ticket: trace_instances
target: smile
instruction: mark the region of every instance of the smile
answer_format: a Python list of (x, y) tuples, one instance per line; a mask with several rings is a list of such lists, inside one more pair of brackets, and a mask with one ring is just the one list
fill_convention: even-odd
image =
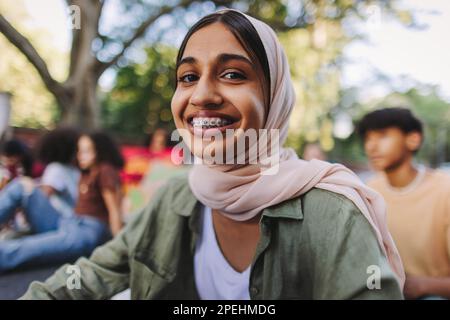
[(186, 120), (188, 124), (189, 128), (194, 135), (202, 134), (202, 135), (206, 134), (210, 135), (219, 132), (224, 132), (228, 129), (234, 128), (239, 121), (237, 118), (224, 114), (212, 111), (202, 111), (189, 115)]
[(200, 117), (196, 117), (191, 120), (190, 124), (195, 128), (207, 128), (205, 129), (214, 128), (218, 128), (230, 125), (233, 121), (223, 118), (216, 117), (208, 118)]

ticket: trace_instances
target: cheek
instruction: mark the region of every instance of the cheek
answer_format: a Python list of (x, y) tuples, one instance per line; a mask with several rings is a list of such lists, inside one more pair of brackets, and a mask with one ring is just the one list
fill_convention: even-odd
[(258, 99), (254, 99), (249, 106), (249, 109), (246, 114), (248, 119), (248, 128), (261, 129), (264, 127), (265, 123), (264, 119), (265, 119), (264, 105), (262, 101)]
[(253, 105), (254, 107), (252, 111), (252, 118), (254, 122), (255, 127), (258, 128), (263, 128), (265, 124), (266, 113), (264, 103), (264, 102), (258, 95), (253, 101)]
[(177, 89), (174, 94), (172, 98), (171, 105), (171, 109), (174, 120), (177, 127), (182, 123), (182, 118), (183, 112), (187, 106), (188, 104), (188, 97), (187, 93), (179, 89)]
[(264, 127), (265, 111), (264, 102), (263, 98), (262, 93), (254, 88), (243, 87), (242, 89), (237, 90), (233, 91), (233, 93), (229, 95), (229, 99), (232, 103), (238, 110), (242, 117), (242, 123), (243, 129), (250, 129), (248, 128), (260, 129)]
[(383, 153), (390, 158), (396, 158), (402, 153), (404, 148), (403, 147), (401, 143), (398, 139), (392, 138), (386, 138), (388, 139), (384, 139), (380, 145), (380, 148)]
[(91, 153), (93, 152), (86, 151), (78, 154), (78, 160), (83, 163), (88, 165), (92, 163), (95, 159), (95, 154)]

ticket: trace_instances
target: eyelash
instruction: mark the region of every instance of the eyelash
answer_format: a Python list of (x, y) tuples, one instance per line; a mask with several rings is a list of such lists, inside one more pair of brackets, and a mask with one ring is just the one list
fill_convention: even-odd
[[(236, 72), (227, 72), (224, 76), (231, 74), (237, 75), (237, 79), (241, 80), (245, 80), (246, 78), (242, 73)], [(228, 78), (228, 79), (233, 80), (233, 79)]]
[(189, 74), (182, 76), (178, 78), (178, 82), (190, 83), (190, 81), (189, 81), (184, 80), (188, 77), (192, 77), (191, 76), (198, 78), (198, 77), (193, 74)]
[[(228, 75), (232, 74), (238, 76), (235, 78), (227, 78), (225, 79), (232, 80), (243, 80), (248, 79), (242, 73), (236, 72), (227, 72), (221, 77), (225, 77)], [(199, 77), (194, 74), (187, 74), (178, 78), (178, 82), (190, 83), (195, 80), (190, 81), (186, 81), (186, 78), (189, 77), (195, 77), (197, 81), (198, 78)]]

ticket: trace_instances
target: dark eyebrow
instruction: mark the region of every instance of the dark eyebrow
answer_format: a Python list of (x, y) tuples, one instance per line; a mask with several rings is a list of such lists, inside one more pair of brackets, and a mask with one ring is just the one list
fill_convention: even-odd
[[(254, 66), (252, 62), (247, 58), (244, 56), (238, 54), (234, 54), (224, 53), (225, 54), (220, 54), (217, 59), (219, 63), (223, 64), (231, 60), (235, 60), (242, 61), (248, 64), (253, 68)], [(178, 64), (177, 68), (181, 66), (183, 64), (196, 64), (198, 60), (193, 57), (187, 56), (189, 57), (182, 58)]]
[(252, 62), (247, 58), (244, 56), (236, 54), (231, 54), (225, 53), (219, 55), (218, 58), (219, 63), (225, 63), (231, 60), (237, 60), (242, 61), (248, 64), (253, 68), (254, 67)]
[(178, 64), (177, 68), (183, 64), (194, 64), (198, 61), (195, 58), (191, 57), (184, 57), (186, 58), (182, 58)]

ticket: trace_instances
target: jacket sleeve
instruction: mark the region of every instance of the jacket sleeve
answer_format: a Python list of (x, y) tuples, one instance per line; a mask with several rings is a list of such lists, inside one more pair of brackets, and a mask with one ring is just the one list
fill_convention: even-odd
[(62, 300), (71, 299), (75, 300), (80, 299), (107, 299), (129, 287), (129, 277), (130, 273), (129, 262), (130, 251), (133, 246), (132, 243), (142, 233), (142, 229), (145, 224), (145, 219), (150, 209), (149, 207), (136, 215), (116, 237), (94, 251), (89, 259), (83, 257), (77, 260), (74, 265), (65, 264), (61, 267), (50, 277), (44, 282), (32, 282), (26, 293), (19, 299), (49, 299)]
[(313, 225), (311, 230), (316, 230), (310, 233), (310, 240), (315, 249), (312, 259), (313, 281), (313, 299), (403, 299), (403, 294), (396, 276), (381, 249), (371, 225), (356, 206), (349, 200), (339, 195), (332, 195), (333, 199), (317, 202), (319, 207), (314, 207), (315, 218), (308, 222)]

